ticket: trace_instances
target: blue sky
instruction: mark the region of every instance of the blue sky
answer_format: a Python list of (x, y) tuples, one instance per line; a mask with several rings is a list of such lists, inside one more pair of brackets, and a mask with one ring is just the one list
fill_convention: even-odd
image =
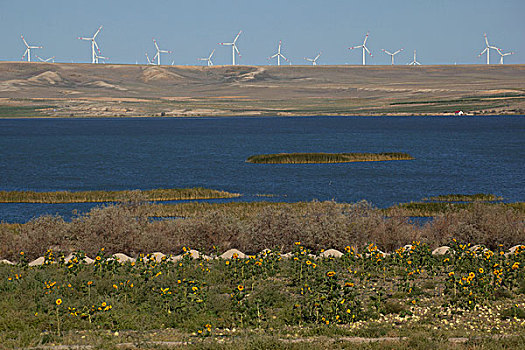
[[(348, 47), (360, 44), (366, 32), (370, 31), (368, 46), (374, 56), (368, 64), (389, 64), (389, 58), (380, 49), (395, 50), (404, 46), (405, 51), (395, 57), (398, 64), (411, 61), (413, 49), (417, 49), (419, 61), (424, 64), (484, 63), (485, 59), (476, 57), (484, 47), (483, 32), (487, 33), (492, 44), (517, 54), (505, 58), (505, 63), (525, 63), (525, 1), (521, 0), (321, 0), (269, 0), (265, 1), (203, 0), (188, 1), (170, 0), (142, 1), (128, 0), (25, 0), (0, 0), (0, 60), (19, 61), (25, 49), (19, 35), (24, 34), (30, 43), (43, 45), (45, 49), (34, 51), (42, 57), (57, 56), (57, 62), (90, 62), (90, 44), (77, 40), (76, 36), (91, 36), (100, 24), (105, 26), (97, 41), (104, 55), (109, 57), (111, 63), (145, 63), (145, 52), (154, 53), (152, 38), (156, 38), (162, 47), (175, 53), (161, 57), (165, 63), (188, 65), (201, 64), (196, 58), (205, 56), (216, 47), (215, 64), (228, 64), (232, 61), (230, 48), (217, 46), (217, 42), (230, 41), (241, 28), (244, 32), (237, 43), (242, 54), (241, 64), (268, 64), (267, 57), (275, 53), (279, 39), (283, 41), (283, 53), (295, 64), (306, 64), (305, 56), (312, 57), (323, 50), (319, 64), (361, 64), (361, 52), (349, 51)], [(490, 57), (493, 62), (499, 61), (499, 55), (494, 51)]]

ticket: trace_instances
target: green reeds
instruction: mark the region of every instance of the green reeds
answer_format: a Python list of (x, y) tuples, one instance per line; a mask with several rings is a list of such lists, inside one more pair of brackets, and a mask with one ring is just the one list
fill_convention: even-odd
[(186, 200), (223, 198), (230, 198), (239, 197), (240, 194), (203, 188), (178, 189), (157, 189), (149, 190), (103, 191), (86, 191), (72, 192), (68, 191), (48, 192), (20, 191), (0, 191), (0, 203), (72, 203), (105, 202), (130, 201), (138, 200), (139, 201), (163, 201)]
[(407, 153), (395, 152), (389, 153), (292, 153), (266, 154), (250, 156), (246, 161), (250, 163), (265, 164), (295, 164), (318, 163), (334, 163), (357, 162), (383, 161), (400, 160), (410, 160), (415, 159)]

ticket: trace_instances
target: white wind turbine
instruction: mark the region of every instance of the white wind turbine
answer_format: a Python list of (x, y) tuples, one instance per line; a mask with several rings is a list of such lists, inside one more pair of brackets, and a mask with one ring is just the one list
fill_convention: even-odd
[(207, 58), (198, 58), (199, 61), (205, 61), (207, 62), (207, 66), (213, 66), (212, 57), (215, 51), (215, 48)]
[(110, 59), (107, 57), (102, 56), (98, 54), (96, 54), (97, 63), (99, 63), (99, 60), (103, 60), (104, 61), (103, 63), (105, 64), (105, 61)]
[(422, 65), (417, 61), (416, 56), (416, 50), (414, 50), (414, 52), (413, 61), (407, 64), (410, 65)]
[(172, 53), (172, 51), (165, 50), (161, 50), (158, 45), (156, 40), (154, 38), (153, 41), (155, 45), (157, 52), (153, 58), (153, 63), (157, 58), (157, 65), (161, 66), (161, 58), (160, 60), (161, 53)]
[(21, 59), (23, 61), (27, 54), (27, 62), (31, 62), (31, 49), (37, 49), (44, 48), (41, 46), (32, 46), (28, 44), (23, 35), (21, 35), (21, 37), (26, 47), (26, 49)]
[(383, 52), (391, 56), (391, 65), (394, 65), (394, 56), (399, 53), (403, 51), (405, 49), (403, 48), (402, 48), (398, 50), (393, 53), (390, 52), (384, 49), (382, 49)]
[(484, 37), (486, 45), (485, 49), (478, 55), (478, 57), (482, 56), (485, 52), (487, 56), (487, 65), (490, 64), (490, 49), (495, 49), (493, 50), (499, 51), (499, 48), (490, 45), (488, 41), (488, 39), (486, 34), (485, 32)]
[(280, 66), (280, 60), (282, 57), (285, 61), (289, 61), (288, 60), (281, 52), (282, 42), (281, 39), (279, 42), (278, 49), (277, 53), (272, 56), (271, 56), (267, 59), (270, 60), (274, 58), (277, 58), (277, 65)]
[(313, 58), (309, 58), (305, 57), (304, 59), (307, 61), (311, 62), (313, 66), (316, 66), (317, 65), (317, 61), (321, 55), (323, 53), (321, 52), (320, 51), (316, 57), (312, 59)]
[(154, 62), (151, 61), (146, 51), (145, 55), (147, 60), (147, 64), (150, 65), (154, 65)]
[(102, 24), (91, 38), (85, 37), (77, 37), (77, 39), (87, 41), (91, 41), (92, 57), (92, 62), (93, 64), (98, 63), (97, 52), (97, 50), (100, 54), (100, 50), (98, 45), (95, 40), (97, 36), (103, 28)]
[(235, 65), (235, 56), (236, 52), (241, 58), (241, 55), (236, 45), (236, 43), (239, 37), (242, 33), (242, 29), (236, 36), (232, 43), (218, 43), (219, 45), (226, 46), (232, 46), (232, 65)]
[(44, 59), (37, 55), (36, 57), (42, 62), (49, 62), (51, 61), (52, 63), (56, 62), (54, 61), (55, 57), (55, 56), (45, 59)]
[(365, 65), (366, 65), (366, 53), (367, 51), (369, 55), (372, 56), (371, 52), (369, 50), (366, 46), (366, 44), (369, 34), (369, 32), (367, 32), (362, 45), (355, 46), (348, 48), (351, 49), (351, 50), (354, 49), (362, 48), (362, 64)]
[(512, 52), (502, 53), (501, 49), (497, 49), (497, 51), (500, 56), (500, 64), (504, 64), (504, 57), (506, 56), (515, 54), (515, 52)]

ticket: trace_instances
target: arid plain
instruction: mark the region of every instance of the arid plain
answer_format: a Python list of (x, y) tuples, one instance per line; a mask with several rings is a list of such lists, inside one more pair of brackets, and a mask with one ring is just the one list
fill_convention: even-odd
[(193, 66), (156, 66), (138, 65), (1, 62), (0, 67), (0, 117), (58, 117), (147, 116), (276, 116), (341, 115), (446, 115), (458, 110), (474, 114), (523, 114), (525, 110), (525, 65), (505, 65), (381, 66), (215, 66), (211, 67)]

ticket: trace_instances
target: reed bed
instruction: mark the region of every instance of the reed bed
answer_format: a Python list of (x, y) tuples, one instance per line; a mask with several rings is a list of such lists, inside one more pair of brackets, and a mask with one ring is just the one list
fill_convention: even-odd
[(449, 202), (462, 202), (485, 201), (499, 201), (503, 200), (503, 197), (492, 194), (477, 193), (479, 194), (455, 194), (441, 195), (429, 197), (422, 200), (426, 201)]
[(108, 191), (86, 191), (72, 192), (68, 191), (48, 192), (20, 191), (0, 191), (0, 203), (76, 203), (99, 202), (138, 201), (163, 201), (229, 198), (239, 197), (240, 194), (197, 187), (198, 188), (180, 189), (162, 189), (144, 190)]
[(298, 164), (321, 163), (335, 163), (358, 162), (384, 161), (403, 160), (410, 160), (414, 159), (412, 156), (406, 153), (397, 152), (393, 153), (291, 153), (269, 154), (256, 155), (250, 156), (246, 161), (250, 163), (263, 164)]

